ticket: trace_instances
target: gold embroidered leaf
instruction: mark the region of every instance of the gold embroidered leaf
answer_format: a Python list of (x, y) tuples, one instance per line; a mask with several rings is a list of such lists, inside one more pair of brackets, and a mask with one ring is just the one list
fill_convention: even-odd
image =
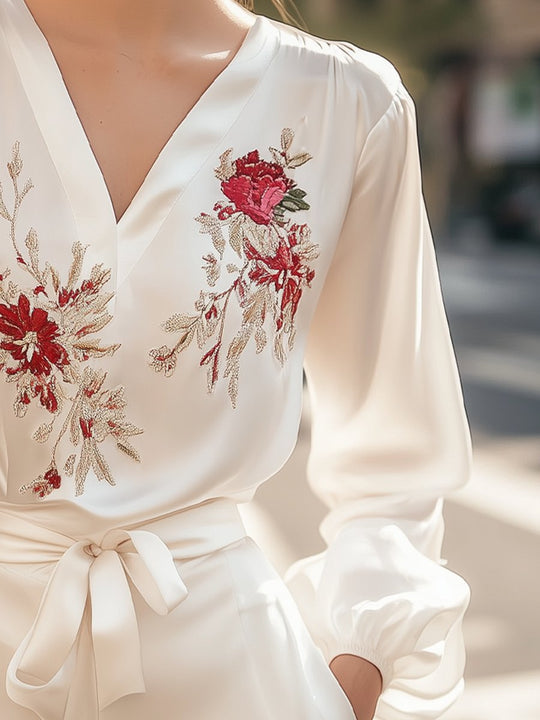
[(276, 228), (263, 226), (252, 223), (250, 227), (250, 236), (251, 244), (262, 254), (269, 254), (279, 246), (280, 236)]
[(80, 496), (84, 491), (84, 484), (90, 468), (91, 461), (88, 444), (86, 441), (83, 445), (80, 457), (75, 472), (75, 492), (76, 496)]
[(54, 422), (49, 423), (45, 423), (39, 426), (32, 436), (35, 441), (39, 443), (45, 443), (49, 438), (53, 428)]
[(25, 240), (25, 244), (27, 248), (30, 252), (34, 252), (38, 251), (38, 238), (37, 233), (34, 228), (30, 228), (28, 232)]
[[(101, 289), (111, 278), (112, 272), (110, 268), (104, 268), (102, 264), (97, 264), (92, 267), (90, 276), (90, 280), (97, 289)], [(83, 253), (86, 253), (86, 248), (83, 248)], [(115, 294), (112, 292), (111, 296)]]
[(107, 376), (107, 371), (90, 367), (85, 367), (83, 372), (82, 385), (85, 395), (90, 396), (98, 393), (101, 389)]
[(201, 224), (200, 231), (201, 233), (205, 233), (210, 235), (214, 246), (222, 259), (223, 253), (225, 249), (225, 238), (224, 238), (220, 222), (214, 217), (203, 213), (194, 219)]
[(283, 128), (281, 135), (281, 146), (283, 151), (286, 152), (290, 149), (294, 136), (292, 129), (288, 128)]
[(201, 349), (205, 346), (207, 342), (213, 335), (222, 317), (222, 309), (216, 305), (212, 305), (209, 309), (209, 311), (201, 316), (196, 326), (196, 330), (197, 346)]
[(140, 455), (132, 445), (128, 441), (122, 440), (117, 442), (117, 448), (123, 452), (131, 458), (137, 462), (140, 462)]
[(296, 155), (288, 159), (287, 164), (287, 168), (295, 168), (300, 166), (304, 164), (309, 161), (312, 157), (309, 153), (305, 152)]
[(229, 377), (228, 392), (233, 408), (236, 407), (238, 392), (239, 362), (240, 357), (248, 342), (253, 330), (253, 325), (249, 324), (242, 327), (231, 343), (228, 350), (226, 366), (223, 375), (225, 378)]
[(107, 407), (116, 409), (125, 407), (127, 403), (125, 397), (125, 389), (123, 386), (119, 386), (111, 390), (104, 392), (103, 398)]
[(293, 350), (296, 337), (296, 329), (292, 326), (288, 336), (288, 347), (291, 352)]
[(97, 295), (89, 301), (87, 306), (89, 311), (90, 311), (94, 314), (98, 314), (104, 311), (106, 307), (109, 302), (114, 296), (114, 292), (110, 292)]
[(194, 316), (185, 314), (175, 313), (167, 320), (160, 325), (165, 331), (170, 333), (190, 329), (199, 320), (199, 316)]
[(227, 377), (231, 372), (234, 365), (238, 360), (246, 346), (252, 333), (253, 325), (246, 325), (248, 326), (243, 326), (231, 342), (228, 349), (227, 358), (227, 365), (224, 373), (224, 377)]
[(258, 327), (255, 332), (256, 352), (259, 353), (263, 350), (267, 343), (267, 336), (265, 331), (262, 327)]
[(273, 147), (269, 147), (269, 149), (272, 155), (273, 161), (277, 164), (282, 165), (284, 164), (284, 160), (283, 155), (281, 151)]
[(225, 248), (225, 239), (221, 229), (218, 225), (214, 225), (210, 231), (213, 244), (218, 253), (222, 258)]
[(207, 365), (207, 381), (208, 391), (212, 392), (215, 385), (218, 379), (219, 371), (219, 355), (221, 348), (221, 341), (219, 340), (202, 358), (200, 362), (200, 366)]
[(235, 167), (231, 159), (233, 148), (230, 148), (220, 155), (220, 165), (215, 170), (215, 176), (222, 181), (228, 180), (231, 176), (235, 174)]
[(265, 312), (268, 299), (268, 289), (264, 286), (263, 286), (249, 296), (249, 302), (245, 303), (245, 309), (243, 315), (243, 324), (248, 325), (252, 324), (258, 327), (262, 326), (264, 319)]
[(83, 337), (87, 335), (94, 334), (98, 332), (104, 328), (110, 321), (112, 316), (108, 314), (104, 314), (91, 323), (85, 325), (77, 330), (76, 333), (77, 337)]
[(237, 216), (231, 222), (229, 230), (229, 243), (233, 250), (237, 253), (239, 257), (242, 257), (242, 248), (244, 236), (243, 227), (243, 216)]
[(71, 477), (73, 475), (76, 458), (76, 454), (71, 454), (66, 461), (64, 465), (64, 472), (65, 472), (67, 476)]
[(9, 281), (8, 286), (7, 292), (9, 297), (12, 299), (16, 297), (19, 293), (19, 291), (17, 285), (11, 281)]
[(205, 332), (205, 324), (202, 322), (198, 322), (196, 330), (196, 339), (199, 349), (202, 349), (205, 345), (210, 336), (206, 330)]
[(45, 482), (43, 475), (39, 475), (39, 476), (29, 483), (22, 485), (19, 489), (19, 493), (23, 494), (24, 493), (30, 490), (35, 490), (37, 487), (44, 486)]
[(144, 430), (140, 428), (131, 423), (122, 423), (119, 427), (119, 432), (123, 438), (128, 437), (139, 435), (143, 434)]
[(20, 174), (22, 170), (23, 164), (20, 155), (20, 142), (16, 141), (12, 148), (12, 158), (10, 162), (8, 162), (7, 166), (9, 174), (14, 183)]
[(82, 355), (90, 357), (99, 358), (107, 356), (111, 356), (122, 346), (119, 344), (101, 347), (99, 340), (82, 340), (73, 343), (73, 348), (77, 350), (81, 351)]
[(91, 465), (99, 481), (104, 480), (113, 486), (116, 484), (113, 478), (108, 464), (96, 445), (93, 444), (90, 451), (91, 455)]
[(72, 289), (78, 280), (79, 279), (82, 268), (83, 261), (86, 250), (80, 242), (76, 241), (72, 247), (73, 260), (71, 265), (67, 285), (68, 289)]
[(28, 179), (25, 184), (22, 191), (21, 191), (19, 200), (22, 200), (28, 193), (33, 187), (33, 182), (29, 179)]
[(69, 426), (70, 432), (70, 440), (72, 445), (77, 446), (79, 443), (81, 436), (81, 432), (79, 420), (79, 409), (78, 407), (79, 403), (74, 404), (73, 411), (71, 415)]
[(317, 259), (319, 256), (319, 251), (318, 246), (310, 243), (306, 243), (298, 246), (298, 253), (303, 261), (311, 261)]
[(229, 396), (231, 400), (232, 407), (235, 408), (237, 407), (237, 403), (239, 384), (239, 365), (240, 364), (236, 363), (235, 367), (231, 369), (229, 374), (228, 391)]
[(11, 221), (11, 216), (8, 211), (3, 199), (3, 190), (1, 182), (0, 184), (0, 217), (1, 217), (8, 221)]
[[(71, 385), (77, 386), (80, 381), (80, 376), (77, 369), (74, 365), (69, 365), (62, 368), (62, 379), (67, 383)], [(73, 402), (73, 399), (70, 400)]]
[(30, 262), (34, 276), (41, 278), (41, 275), (39, 269), (39, 260), (38, 256), (39, 246), (37, 233), (34, 228), (30, 228), (25, 239), (25, 244), (29, 252)]
[(60, 280), (57, 271), (51, 266), (49, 265), (47, 266), (50, 271), (51, 277), (51, 279), (55, 293), (58, 293), (60, 286)]
[(214, 287), (220, 277), (221, 271), (221, 264), (214, 255), (211, 253), (203, 257), (205, 264), (202, 268), (206, 271), (208, 285), (211, 287)]
[(207, 297), (214, 297), (214, 293), (206, 293), (200, 290), (199, 296), (194, 304), (196, 310), (200, 313), (205, 309), (207, 302)]
[[(20, 391), (16, 397), (13, 403), (13, 407), (15, 415), (19, 418), (24, 418), (27, 412), (28, 405), (23, 399), (23, 395)], [(12, 381), (16, 380), (14, 377)]]
[(219, 356), (217, 354), (210, 362), (201, 363), (207, 365), (207, 386), (208, 392), (212, 392), (214, 388), (218, 378), (218, 360)]
[(239, 273), (241, 272), (240, 268), (237, 265), (230, 263), (225, 267), (227, 267), (227, 271), (230, 273)]
[(282, 365), (284, 365), (286, 358), (283, 346), (282, 337), (282, 333), (278, 332), (275, 336), (274, 341), (274, 354), (276, 358), (280, 363)]

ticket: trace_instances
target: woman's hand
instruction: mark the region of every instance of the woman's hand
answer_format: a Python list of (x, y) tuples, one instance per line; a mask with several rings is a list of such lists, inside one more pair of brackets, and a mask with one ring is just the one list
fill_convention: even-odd
[(382, 688), (382, 679), (379, 671), (375, 665), (360, 657), (350, 654), (342, 654), (337, 656), (331, 661), (330, 668), (347, 696), (356, 716), (357, 720), (372, 720)]

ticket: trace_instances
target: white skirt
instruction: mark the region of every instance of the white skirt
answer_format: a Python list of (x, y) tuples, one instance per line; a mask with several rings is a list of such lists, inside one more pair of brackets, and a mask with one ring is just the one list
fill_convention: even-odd
[[(173, 562), (187, 590), (187, 596), (166, 616), (153, 611), (129, 580), (138, 628), (145, 691), (123, 696), (101, 709), (96, 702), (96, 671), (90, 633), (91, 621), (82, 623), (70, 655), (73, 668), (69, 694), (62, 710), (55, 709), (46, 720), (354, 720), (354, 713), (346, 696), (308, 632), (296, 605), (285, 584), (252, 538), (247, 535), (217, 550), (200, 556)], [(40, 601), (51, 572), (51, 563), (0, 564), (0, 668), (4, 678), (15, 650), (24, 639), (40, 606)], [(4, 720), (34, 720), (42, 716), (10, 700), (3, 681), (0, 687), (0, 717)], [(115, 647), (120, 663), (130, 661), (129, 653)]]

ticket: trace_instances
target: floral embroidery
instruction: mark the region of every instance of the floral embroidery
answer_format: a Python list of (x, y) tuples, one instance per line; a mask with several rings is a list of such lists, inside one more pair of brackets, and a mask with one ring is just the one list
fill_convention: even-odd
[(61, 427), (57, 429), (49, 465), (42, 475), (20, 488), (21, 492), (31, 491), (41, 499), (61, 486), (62, 479), (59, 469), (60, 442), (65, 438), (72, 447), (62, 469), (66, 476), (74, 476), (76, 495), (82, 495), (89, 470), (93, 469), (98, 479), (115, 485), (110, 468), (98, 445), (110, 436), (119, 449), (138, 462), (140, 457), (127, 438), (144, 432), (124, 419), (124, 388), (103, 389), (107, 373), (84, 365), (87, 360), (113, 355), (121, 345), (102, 346), (96, 336), (112, 319), (106, 308), (114, 294), (104, 290), (112, 273), (101, 265), (93, 265), (88, 278), (80, 278), (86, 249), (77, 241), (72, 248), (73, 257), (66, 282), (62, 283), (58, 272), (48, 263), (41, 265), (38, 236), (32, 227), (25, 237), (25, 253), (20, 249), (17, 238), (18, 213), (24, 199), (33, 187), (30, 179), (20, 189), (20, 178), (23, 167), (19, 143), (15, 143), (7, 168), (13, 188), (13, 210), (8, 210), (3, 189), (0, 183), (0, 217), (9, 222), (11, 239), (19, 272), (24, 272), (31, 277), (31, 288), (22, 290), (14, 280), (9, 268), (0, 274), (0, 369), (8, 382), (16, 383), (15, 414), (22, 419), (33, 400), (53, 417), (38, 428), (33, 435), (35, 442), (46, 443), (51, 438), (64, 403), (69, 409)]
[[(228, 378), (228, 391), (233, 407), (237, 404), (240, 356), (253, 336), (257, 354), (268, 345), (266, 317), (272, 318), (273, 340), (273, 354), (282, 365), (286, 360), (285, 346), (292, 351), (295, 337), (295, 317), (304, 289), (310, 286), (315, 274), (310, 264), (318, 257), (319, 247), (310, 241), (310, 227), (293, 221), (287, 214), (309, 209), (305, 191), (299, 188), (287, 172), (311, 160), (311, 155), (305, 152), (291, 155), (290, 151), (294, 137), (293, 131), (287, 128), (282, 131), (280, 149), (269, 147), (273, 162), (261, 160), (258, 149), (232, 161), (232, 148), (222, 154), (215, 175), (221, 182), (221, 189), (228, 202), (216, 202), (213, 214), (201, 213), (196, 219), (200, 225), (200, 232), (210, 235), (215, 251), (202, 256), (208, 287), (215, 288), (221, 278), (224, 265), (232, 279), (220, 293), (213, 290), (201, 291), (194, 305), (195, 314), (175, 314), (162, 324), (164, 331), (178, 335), (178, 341), (171, 347), (166, 345), (150, 350), (150, 366), (168, 377), (175, 372), (178, 355), (194, 341), (204, 353), (199, 364), (207, 367), (208, 391), (212, 392), (219, 378), (226, 317), (230, 303), (234, 299), (242, 310), (242, 325), (228, 346), (223, 377)], [(225, 262), (225, 254), (230, 249), (235, 253), (234, 262)]]

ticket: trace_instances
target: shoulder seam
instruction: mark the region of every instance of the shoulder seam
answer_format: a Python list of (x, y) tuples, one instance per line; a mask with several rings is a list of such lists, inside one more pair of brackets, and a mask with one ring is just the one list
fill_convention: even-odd
[(408, 94), (402, 81), (400, 81), (390, 100), (388, 106), (371, 128), (367, 134), (357, 159), (357, 171), (360, 166), (365, 151), (372, 134), (376, 131), (379, 126), (389, 113), (398, 99), (401, 91), (404, 90), (407, 96)]

